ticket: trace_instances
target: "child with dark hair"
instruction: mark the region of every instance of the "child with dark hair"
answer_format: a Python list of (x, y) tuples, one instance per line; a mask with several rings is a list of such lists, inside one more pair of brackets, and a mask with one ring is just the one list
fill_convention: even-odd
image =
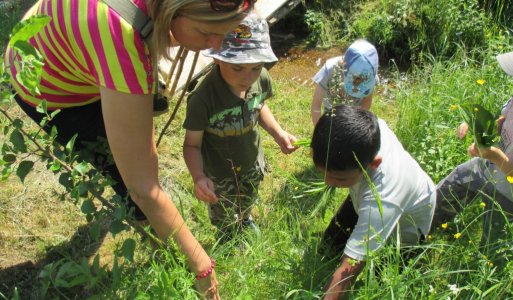
[[(324, 174), (326, 185), (349, 188), (349, 195), (338, 210), (325, 231), (321, 244), (321, 249), (333, 251), (325, 253), (338, 254), (343, 251), (342, 261), (329, 283), (324, 299), (339, 299), (344, 298), (351, 285), (362, 270), (369, 254), (377, 250), (390, 238), (400, 236), (400, 244), (413, 245), (419, 243), (429, 232), (436, 204), (436, 196), (434, 183), (405, 149), (392, 131), (383, 120), (379, 119), (371, 112), (354, 106), (341, 105), (321, 117), (315, 128), (311, 144), (314, 164)], [(379, 207), (377, 197), (381, 201), (382, 213)]]

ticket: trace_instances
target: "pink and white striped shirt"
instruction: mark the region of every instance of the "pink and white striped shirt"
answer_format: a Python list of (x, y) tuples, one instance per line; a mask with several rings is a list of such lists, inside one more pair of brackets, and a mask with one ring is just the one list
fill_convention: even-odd
[[(49, 15), (52, 21), (28, 42), (38, 49), (44, 58), (44, 63), (39, 96), (32, 95), (15, 79), (20, 66), (11, 48), (7, 48), (4, 59), (7, 70), (11, 77), (11, 84), (21, 98), (31, 105), (36, 106), (45, 98), (50, 109), (72, 107), (88, 104), (100, 100), (100, 86), (128, 94), (151, 94), (153, 86), (153, 70), (150, 51), (135, 29), (103, 2), (96, 0), (39, 0), (27, 13), (24, 18), (34, 15)], [(131, 0), (140, 8), (146, 13), (145, 0)]]

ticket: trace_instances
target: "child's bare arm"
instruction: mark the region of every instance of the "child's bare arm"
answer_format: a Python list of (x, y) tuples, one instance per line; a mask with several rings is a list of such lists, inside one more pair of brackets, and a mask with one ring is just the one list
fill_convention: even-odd
[(315, 126), (320, 118), (322, 114), (321, 111), (322, 100), (325, 94), (325, 90), (323, 88), (320, 84), (317, 84), (314, 93), (311, 106), (311, 117), (313, 125)]
[(372, 106), (373, 98), (372, 94), (368, 96), (364, 98), (363, 98), (360, 104), (360, 107), (366, 110), (370, 110), (371, 104)]
[(204, 174), (201, 150), (202, 141), (204, 132), (202, 131), (196, 131), (186, 130), (183, 148), (184, 159), (188, 168), (195, 185), (194, 191), (196, 196), (199, 200), (211, 203), (217, 202), (217, 198), (215, 194), (215, 188), (213, 182)]
[(298, 139), (287, 132), (283, 130), (274, 117), (268, 106), (264, 104), (260, 112), (259, 120), (259, 124), (273, 137), (283, 153), (287, 154), (291, 153), (298, 148), (292, 145)]
[(357, 261), (352, 259), (346, 255), (343, 255), (342, 259), (342, 263), (337, 269), (334, 273), (330, 281), (325, 289), (325, 294), (323, 300), (335, 300), (346, 299), (349, 291), (352, 285), (365, 266), (365, 261)]
[(498, 166), (501, 171), (505, 176), (509, 176), (513, 175), (513, 163), (500, 148), (494, 147), (495, 146), (489, 147), (479, 147), (475, 142), (469, 147), (468, 151), (471, 156), (477, 157), (481, 157), (489, 160), (497, 166)]

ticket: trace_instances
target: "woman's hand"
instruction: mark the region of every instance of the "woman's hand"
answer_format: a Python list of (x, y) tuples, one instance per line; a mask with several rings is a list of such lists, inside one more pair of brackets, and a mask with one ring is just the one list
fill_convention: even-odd
[(203, 299), (211, 300), (211, 299), (215, 300), (219, 300), (221, 299), (218, 292), (218, 286), (219, 284), (216, 278), (215, 270), (212, 270), (212, 273), (205, 277), (199, 280), (196, 280), (195, 284), (196, 290), (200, 293), (200, 297)]
[(215, 194), (215, 188), (214, 184), (211, 179), (205, 176), (203, 176), (195, 182), (194, 192), (196, 197), (200, 200), (209, 203), (215, 203), (219, 200)]

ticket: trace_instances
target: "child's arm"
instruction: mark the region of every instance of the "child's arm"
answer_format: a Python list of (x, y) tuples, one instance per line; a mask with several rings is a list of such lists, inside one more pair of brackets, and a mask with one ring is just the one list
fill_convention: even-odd
[(283, 153), (287, 154), (291, 153), (298, 148), (292, 145), (297, 140), (294, 136), (283, 130), (274, 117), (268, 106), (264, 103), (263, 107), (261, 109), (259, 117), (259, 124), (273, 137)]
[(489, 160), (497, 166), (498, 166), (501, 171), (505, 176), (509, 176), (513, 175), (513, 163), (500, 148), (494, 147), (495, 146), (489, 147), (479, 147), (474, 143), (469, 147), (468, 151), (471, 156), (477, 157), (481, 157)]
[(216, 203), (217, 199), (213, 182), (204, 174), (201, 150), (202, 141), (204, 132), (202, 131), (196, 131), (186, 130), (186, 132), (183, 147), (183, 151), (184, 159), (193, 179), (194, 185), (194, 191), (195, 195), (199, 200), (211, 203)]
[(337, 269), (334, 273), (330, 281), (325, 289), (325, 295), (323, 300), (336, 300), (345, 299), (352, 285), (365, 266), (365, 261), (357, 261), (352, 259), (344, 254), (342, 258), (342, 263)]
[(314, 93), (311, 106), (311, 117), (313, 125), (315, 126), (320, 118), (322, 114), (321, 109), (322, 101), (325, 95), (325, 91), (323, 87), (319, 84), (317, 84)]
[(360, 107), (366, 110), (370, 110), (370, 108), (372, 104), (373, 99), (372, 94), (368, 96), (364, 98), (363, 98), (360, 104)]

